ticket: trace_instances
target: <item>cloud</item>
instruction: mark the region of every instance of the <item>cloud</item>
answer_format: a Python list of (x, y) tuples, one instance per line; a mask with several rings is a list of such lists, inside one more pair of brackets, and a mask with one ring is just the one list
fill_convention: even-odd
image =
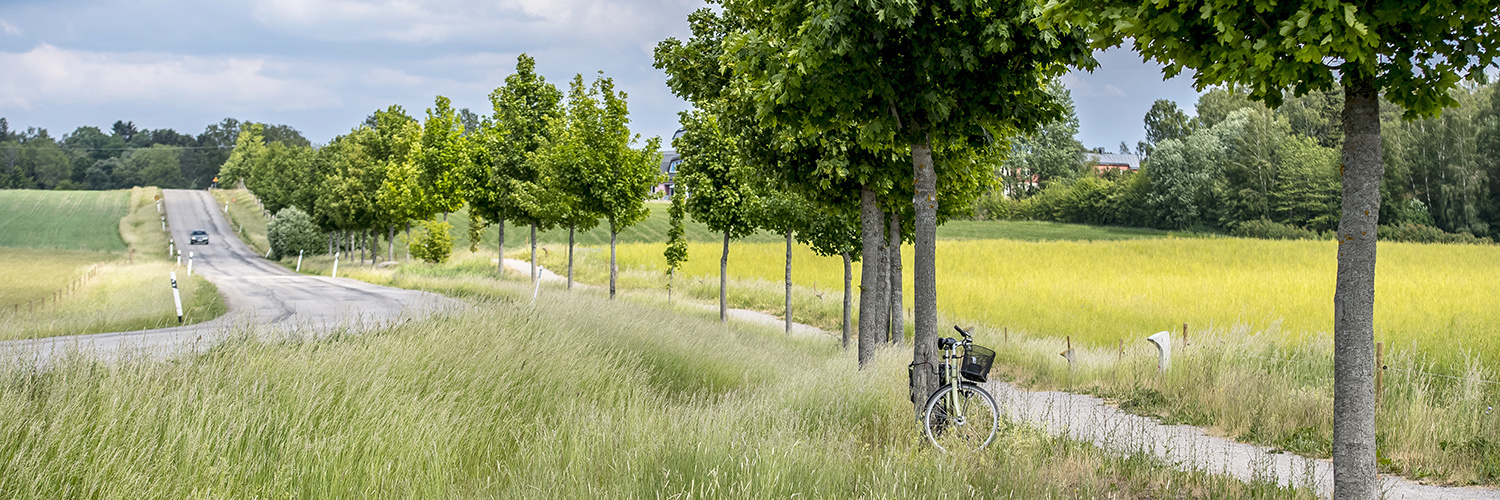
[(252, 105), (275, 109), (306, 109), (327, 106), (337, 101), (337, 97), (315, 82), (276, 76), (274, 65), (260, 58), (210, 58), (164, 54), (137, 53), (125, 54), (67, 50), (44, 44), (24, 53), (0, 52), (0, 66), (9, 69), (0, 76), (0, 107), (27, 108), (59, 104), (134, 102), (170, 104), (179, 106), (206, 105)]
[(18, 36), (22, 35), (22, 30), (3, 19), (0, 19), (0, 32), (13, 36)]
[(1121, 97), (1126, 96), (1126, 92), (1113, 84), (1107, 83), (1099, 86), (1089, 81), (1095, 79), (1092, 75), (1082, 74), (1078, 72), (1073, 72), (1063, 76), (1060, 80), (1076, 97)]
[(648, 2), (612, 0), (259, 0), (252, 7), (254, 19), (267, 27), (290, 34), (318, 39), (343, 41), (384, 40), (406, 43), (432, 43), (450, 41), (491, 42), (501, 40), (528, 45), (543, 41), (544, 35), (564, 34), (571, 38), (585, 40), (607, 39), (637, 33), (665, 23), (681, 24), (684, 9), (656, 4), (670, 3), (680, 7), (700, 4), (691, 0), (656, 0)]

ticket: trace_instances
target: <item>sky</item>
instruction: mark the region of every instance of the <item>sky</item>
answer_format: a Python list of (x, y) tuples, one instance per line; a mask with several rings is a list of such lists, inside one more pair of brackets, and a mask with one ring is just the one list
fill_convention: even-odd
[[(668, 37), (688, 38), (686, 16), (704, 5), (702, 0), (204, 0), (0, 0), (0, 116), (8, 119), (11, 128), (41, 127), (58, 137), (80, 126), (96, 126), (107, 133), (116, 120), (132, 121), (140, 129), (169, 128), (192, 135), (225, 118), (290, 125), (319, 145), (347, 132), (374, 111), (398, 103), (419, 120), (438, 94), (451, 98), (454, 106), (489, 115), (488, 95), (514, 68), (517, 55), (524, 52), (537, 59), (537, 71), (563, 90), (577, 73), (590, 83), (600, 71), (628, 94), (632, 129), (647, 137), (669, 138), (677, 127), (677, 113), (689, 105), (671, 94), (660, 71), (651, 66), (654, 44)], [(1133, 147), (1144, 135), (1142, 118), (1155, 99), (1171, 99), (1190, 112), (1197, 95), (1185, 75), (1164, 82), (1159, 66), (1145, 63), (1127, 48), (1098, 53), (1101, 66), (1091, 73), (1075, 72), (1063, 78), (1076, 103), (1082, 144), (1115, 152), (1122, 141)]]

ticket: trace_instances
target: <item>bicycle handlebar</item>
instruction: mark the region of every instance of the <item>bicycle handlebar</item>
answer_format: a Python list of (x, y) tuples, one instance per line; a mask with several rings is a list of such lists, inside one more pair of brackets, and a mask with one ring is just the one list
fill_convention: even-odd
[[(938, 347), (945, 350), (960, 343), (957, 339), (943, 337), (938, 338)], [(961, 343), (965, 345), (969, 344), (972, 338), (970, 334), (959, 326), (954, 324), (954, 329), (961, 333), (964, 339)]]

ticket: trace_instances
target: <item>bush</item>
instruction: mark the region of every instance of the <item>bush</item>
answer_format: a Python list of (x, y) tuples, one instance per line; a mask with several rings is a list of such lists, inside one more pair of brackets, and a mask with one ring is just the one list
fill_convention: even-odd
[(446, 262), (451, 254), (454, 239), (450, 233), (451, 226), (447, 222), (437, 221), (424, 221), (422, 231), (407, 241), (412, 255), (427, 262), (440, 264)]
[(1397, 225), (1385, 225), (1378, 228), (1377, 236), (1379, 240), (1386, 241), (1425, 243), (1480, 244), (1492, 244), (1492, 240), (1477, 237), (1467, 233), (1447, 233), (1438, 228), (1426, 225), (1405, 222)]
[(279, 211), (267, 225), (267, 238), (272, 251), (271, 258), (279, 259), (285, 256), (296, 255), (300, 252), (319, 253), (325, 248), (326, 238), (313, 222), (308, 214), (294, 207), (288, 207)]
[(1264, 219), (1241, 222), (1231, 231), (1232, 235), (1239, 237), (1265, 239), (1294, 240), (1314, 240), (1323, 238), (1318, 232)]

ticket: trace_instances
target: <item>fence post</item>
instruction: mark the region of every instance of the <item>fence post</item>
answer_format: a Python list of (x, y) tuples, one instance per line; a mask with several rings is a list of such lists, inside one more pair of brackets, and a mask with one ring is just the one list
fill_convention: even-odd
[(1068, 363), (1070, 371), (1074, 369), (1075, 363), (1075, 354), (1074, 350), (1071, 346), (1071, 337), (1069, 336), (1065, 338), (1066, 344), (1066, 350), (1059, 354), (1066, 359)]
[(1186, 347), (1190, 345), (1188, 337), (1188, 324), (1183, 322), (1182, 330), (1183, 346)]
[(1005, 342), (1008, 342), (1008, 327), (1004, 327), (1006, 328), (1003, 328), (1003, 338)]

